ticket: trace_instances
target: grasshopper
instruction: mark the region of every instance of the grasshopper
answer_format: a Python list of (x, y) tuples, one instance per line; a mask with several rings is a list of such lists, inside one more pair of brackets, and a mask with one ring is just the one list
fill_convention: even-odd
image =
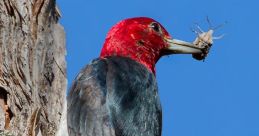
[(213, 34), (215, 30), (223, 26), (223, 24), (219, 25), (218, 26), (213, 28), (208, 17), (207, 16), (207, 21), (209, 25), (209, 30), (207, 32), (203, 31), (197, 23), (196, 24), (196, 30), (194, 29), (192, 29), (193, 32), (197, 34), (197, 36), (193, 43), (196, 46), (200, 48), (204, 48), (204, 49), (203, 53), (199, 54), (195, 54), (191, 55), (194, 56), (192, 57), (198, 60), (205, 60), (205, 59), (209, 52), (211, 47), (212, 47), (213, 43), (213, 40), (220, 39), (224, 37), (224, 34), (220, 36), (216, 37), (213, 37)]

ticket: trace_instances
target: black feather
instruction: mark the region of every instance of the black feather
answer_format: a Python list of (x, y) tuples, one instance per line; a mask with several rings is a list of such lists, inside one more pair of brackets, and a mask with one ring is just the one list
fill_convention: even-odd
[(157, 84), (154, 75), (145, 67), (141, 64), (129, 58), (121, 57), (110, 57), (106, 59), (97, 59), (83, 69), (79, 74), (73, 84), (68, 97), (68, 127), (70, 135), (95, 136), (161, 136), (161, 125), (162, 118), (161, 107), (157, 90)]

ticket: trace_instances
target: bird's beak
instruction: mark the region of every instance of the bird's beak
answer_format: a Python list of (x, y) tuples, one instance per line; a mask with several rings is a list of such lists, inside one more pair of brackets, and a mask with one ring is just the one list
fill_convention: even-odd
[(166, 47), (165, 52), (167, 54), (199, 54), (203, 53), (203, 48), (198, 47), (191, 43), (175, 39), (167, 38), (165, 38), (165, 39), (169, 46)]

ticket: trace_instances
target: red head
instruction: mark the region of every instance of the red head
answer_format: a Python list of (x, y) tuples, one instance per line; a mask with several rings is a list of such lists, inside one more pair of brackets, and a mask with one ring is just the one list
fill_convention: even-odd
[[(110, 56), (119, 56), (128, 57), (144, 65), (151, 71), (155, 74), (155, 64), (159, 59), (162, 56), (169, 53), (182, 53), (182, 49), (171, 49), (173, 44), (175, 45), (174, 41), (170, 37), (168, 33), (161, 24), (154, 20), (150, 18), (142, 17), (132, 18), (121, 21), (114, 26), (112, 28), (109, 32), (107, 36), (103, 47), (101, 53), (100, 57), (103, 58)], [(189, 53), (188, 51), (183, 53)], [(167, 51), (170, 50), (170, 52)], [(197, 49), (196, 52), (197, 54)]]

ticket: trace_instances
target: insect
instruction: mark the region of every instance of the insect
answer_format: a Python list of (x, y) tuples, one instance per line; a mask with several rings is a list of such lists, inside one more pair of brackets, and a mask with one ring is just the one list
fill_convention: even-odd
[(211, 23), (208, 17), (207, 16), (207, 21), (209, 25), (209, 30), (206, 32), (202, 30), (200, 26), (196, 23), (195, 26), (196, 24), (196, 29), (192, 29), (193, 32), (197, 34), (197, 36), (193, 43), (196, 46), (200, 48), (204, 48), (204, 52), (200, 54), (195, 54), (191, 55), (194, 56), (192, 57), (198, 60), (202, 60), (204, 61), (211, 48), (213, 44), (213, 40), (215, 40), (220, 39), (224, 37), (224, 34), (221, 35), (216, 37), (213, 37), (213, 34), (215, 30), (223, 26), (224, 24), (219, 25), (215, 27), (212, 27)]

